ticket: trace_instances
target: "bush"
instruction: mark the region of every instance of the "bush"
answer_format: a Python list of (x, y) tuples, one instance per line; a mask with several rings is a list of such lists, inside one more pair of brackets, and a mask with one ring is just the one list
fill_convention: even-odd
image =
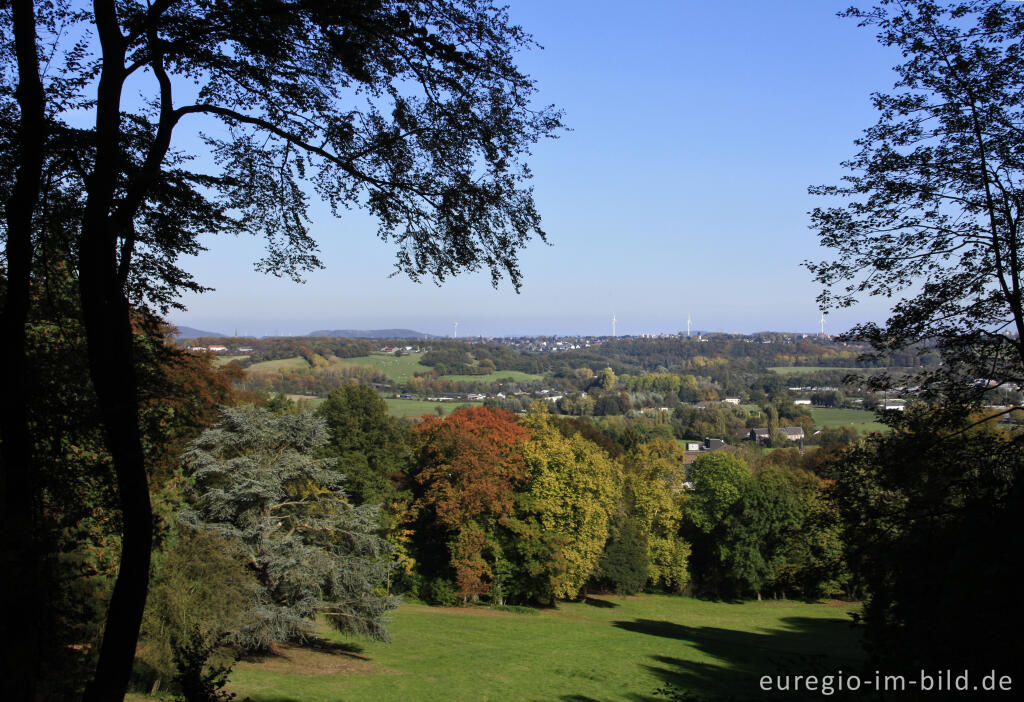
[(426, 583), (420, 590), (420, 599), (432, 605), (449, 607), (458, 605), (462, 602), (455, 587), (449, 580), (442, 578), (434, 578)]
[(624, 595), (634, 594), (642, 590), (647, 580), (649, 565), (647, 538), (633, 518), (629, 517), (624, 519), (609, 539), (595, 573), (595, 580), (600, 588), (612, 590), (617, 594)]

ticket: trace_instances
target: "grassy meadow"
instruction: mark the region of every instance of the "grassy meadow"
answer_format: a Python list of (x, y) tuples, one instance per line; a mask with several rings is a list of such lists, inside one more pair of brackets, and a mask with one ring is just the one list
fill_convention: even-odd
[(544, 375), (525, 373), (525, 372), (510, 370), (501, 370), (485, 375), (446, 375), (440, 377), (455, 382), (495, 382), (499, 380), (525, 381), (538, 380), (542, 379)]
[(872, 432), (887, 432), (888, 428), (875, 420), (875, 412), (857, 409), (824, 408), (810, 407), (810, 413), (814, 420), (817, 428), (841, 426), (852, 426), (858, 429), (862, 434)]
[(385, 375), (392, 381), (403, 385), (416, 373), (428, 373), (432, 368), (421, 364), (419, 360), (423, 354), (416, 353), (398, 357), (391, 354), (372, 354), (368, 356), (340, 359), (332, 358), (332, 363), (344, 366), (367, 366), (377, 369)]
[(333, 702), (340, 700), (408, 701), (491, 700), (654, 700), (655, 689), (669, 684), (694, 694), (694, 699), (759, 699), (757, 681), (760, 674), (853, 670), (861, 658), (858, 633), (849, 626), (848, 603), (810, 604), (787, 601), (732, 604), (666, 596), (590, 598), (587, 603), (565, 603), (534, 616), (483, 609), (430, 607), (405, 603), (393, 615), (391, 643), (358, 642), (328, 633), (328, 644), (310, 648), (286, 647), (278, 654), (237, 664), (228, 689), (253, 702)]
[(388, 413), (395, 417), (403, 418), (410, 417), (417, 417), (427, 414), (434, 415), (438, 406), (443, 408), (444, 416), (449, 416), (457, 407), (465, 405), (479, 405), (483, 403), (476, 401), (436, 402), (417, 400), (408, 400), (392, 398), (385, 398), (385, 402), (388, 408)]
[(261, 362), (252, 364), (245, 370), (250, 373), (275, 373), (284, 370), (306, 369), (310, 367), (308, 362), (300, 356), (295, 357)]
[(864, 372), (866, 369), (861, 369), (846, 367), (808, 366), (778, 366), (774, 367), (768, 367), (767, 370), (785, 376), (823, 371), (844, 371), (849, 373)]

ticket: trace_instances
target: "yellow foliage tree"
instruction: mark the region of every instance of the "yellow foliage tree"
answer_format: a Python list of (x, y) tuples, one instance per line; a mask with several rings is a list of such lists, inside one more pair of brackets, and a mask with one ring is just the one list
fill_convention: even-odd
[(647, 534), (649, 567), (648, 579), (651, 586), (680, 593), (689, 582), (688, 562), (691, 546), (679, 533), (682, 521), (685, 496), (681, 488), (684, 478), (683, 460), (685, 453), (677, 444), (662, 438), (657, 439), (637, 447), (626, 456), (624, 462), (624, 488), (632, 500), (633, 516), (641, 530)]
[(608, 538), (608, 520), (622, 492), (622, 467), (596, 445), (577, 434), (567, 438), (550, 424), (545, 403), (535, 402), (524, 421), (533, 431), (533, 438), (523, 446), (529, 474), (527, 491), (531, 508), (545, 530), (557, 532), (566, 539), (561, 552), (565, 567), (564, 571), (552, 576), (552, 591), (556, 598), (575, 598), (596, 566)]

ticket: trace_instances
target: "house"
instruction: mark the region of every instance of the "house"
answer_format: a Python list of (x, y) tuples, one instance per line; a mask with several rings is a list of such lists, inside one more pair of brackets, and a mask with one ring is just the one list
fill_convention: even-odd
[(725, 440), (710, 437), (705, 437), (703, 450), (710, 451), (723, 450), (726, 446)]
[(761, 428), (751, 428), (749, 435), (749, 439), (760, 445), (761, 444), (769, 443), (771, 438), (768, 428), (763, 427)]
[(735, 405), (739, 405), (741, 402), (741, 398), (737, 397), (726, 397), (723, 402), (729, 403)]
[(209, 351), (213, 353), (223, 353), (228, 351), (227, 347), (222, 345), (210, 345), (208, 348)]
[[(801, 442), (805, 437), (805, 433), (802, 427), (780, 427), (779, 432), (783, 439), (795, 442)], [(771, 437), (769, 429), (765, 427), (751, 429), (749, 435), (749, 439), (755, 441), (758, 445), (770, 443)]]
[(686, 441), (683, 465), (690, 465), (702, 453), (721, 450), (728, 448), (727, 444), (721, 439), (706, 437), (703, 442), (693, 441)]
[(780, 432), (783, 436), (785, 438), (790, 441), (797, 442), (802, 441), (805, 437), (805, 433), (802, 427), (796, 426), (798, 427), (780, 427)]
[(905, 411), (905, 400), (899, 399), (894, 399), (892, 400), (885, 400), (881, 407), (884, 410), (888, 410)]
[(805, 398), (799, 398), (793, 400), (793, 405), (806, 405), (808, 406), (812, 404), (811, 399)]

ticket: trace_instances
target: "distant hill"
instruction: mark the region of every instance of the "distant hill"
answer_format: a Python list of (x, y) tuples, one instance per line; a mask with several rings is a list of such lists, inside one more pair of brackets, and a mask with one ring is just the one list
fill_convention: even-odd
[(319, 336), (345, 338), (360, 339), (428, 339), (441, 338), (433, 335), (406, 329), (385, 329), (383, 330), (319, 330), (310, 332), (307, 336)]
[(216, 337), (221, 338), (227, 336), (218, 332), (205, 331), (185, 326), (177, 326), (177, 332), (173, 337), (178, 338)]

